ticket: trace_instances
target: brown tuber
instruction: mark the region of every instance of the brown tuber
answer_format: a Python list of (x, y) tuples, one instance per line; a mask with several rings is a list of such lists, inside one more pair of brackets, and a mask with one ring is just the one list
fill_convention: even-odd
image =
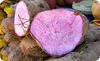
[(1, 25), (2, 27), (2, 31), (5, 33), (9, 33), (14, 34), (14, 27), (13, 18), (6, 18), (2, 21)]
[(25, 55), (29, 55), (37, 57), (46, 57), (47, 56), (46, 53), (43, 52), (41, 48), (37, 45), (35, 41), (30, 38), (23, 38), (21, 41), (20, 46), (21, 50)]

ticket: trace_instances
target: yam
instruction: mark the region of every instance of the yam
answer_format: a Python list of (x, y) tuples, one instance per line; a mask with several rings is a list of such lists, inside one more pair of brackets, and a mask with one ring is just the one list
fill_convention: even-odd
[(39, 59), (41, 58), (38, 57), (35, 57), (27, 55), (25, 55), (22, 53), (20, 48), (18, 48), (20, 47), (16, 48), (16, 50), (11, 52), (8, 57), (8, 61), (39, 61), (43, 61)]
[(15, 51), (18, 46), (20, 42), (21, 41), (13, 41), (9, 43), (8, 46), (9, 50), (8, 48), (9, 53), (12, 53), (10, 52)]
[(17, 41), (21, 40), (19, 39), (21, 38), (13, 34), (7, 33), (6, 33), (4, 37), (4, 40), (7, 42)]
[(15, 11), (14, 24), (15, 33), (19, 36), (25, 36), (29, 28), (30, 23), (32, 19), (38, 12), (43, 11), (49, 9), (49, 7), (47, 3), (43, 0), (28, 0), (30, 1), (26, 0), (22, 0), (24, 1), (20, 1), (17, 5)]
[(37, 41), (45, 52), (53, 56), (61, 56), (72, 51), (73, 51), (73, 48), (74, 50), (76, 46), (80, 44), (80, 42), (83, 42), (82, 38), (83, 40), (85, 36), (88, 29), (88, 22), (87, 18), (86, 20), (84, 16), (74, 11), (69, 10), (65, 9), (52, 9), (54, 10), (50, 10), (44, 11), (38, 14), (34, 17), (31, 25), (30, 32), (33, 36), (34, 37), (35, 37)]
[(30, 39), (25, 38), (21, 40), (20, 46), (21, 50), (24, 54), (25, 55), (30, 55), (36, 57), (46, 57), (47, 56), (42, 50), (36, 43), (37, 42), (33, 42), (35, 41), (31, 39), (29, 38)]
[(13, 18), (6, 18), (2, 21), (1, 25), (2, 27), (2, 31), (5, 33), (8, 33), (15, 34), (14, 29), (14, 27)]
[(4, 47), (5, 48), (2, 48), (1, 52), (3, 57), (4, 56), (8, 56), (9, 54), (9, 50), (8, 52), (9, 48), (8, 47)]
[(16, 50), (11, 52), (8, 57), (8, 61), (22, 61), (23, 59), (22, 60), (23, 55), (18, 47), (17, 49), (16, 47)]

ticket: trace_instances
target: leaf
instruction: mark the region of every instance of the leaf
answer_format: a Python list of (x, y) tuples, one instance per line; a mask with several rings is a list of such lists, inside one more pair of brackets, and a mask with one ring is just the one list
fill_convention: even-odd
[(5, 13), (6, 11), (7, 17), (12, 17), (13, 15), (13, 9), (12, 5), (8, 5), (10, 6), (6, 6), (4, 9)]
[(7, 4), (7, 2), (2, 2), (0, 5), (0, 9), (4, 9)]
[(6, 44), (4, 40), (2, 39), (0, 39), (0, 48), (4, 48), (2, 47), (6, 46)]
[(2, 26), (0, 24), (0, 34), (2, 34), (3, 36), (4, 32), (2, 30)]
[(0, 24), (2, 20), (6, 17), (5, 13), (1, 10), (0, 11)]

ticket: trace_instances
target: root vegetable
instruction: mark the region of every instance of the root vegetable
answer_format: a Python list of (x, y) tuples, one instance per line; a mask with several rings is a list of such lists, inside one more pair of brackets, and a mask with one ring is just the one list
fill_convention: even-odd
[(43, 11), (49, 9), (49, 7), (47, 3), (43, 0), (33, 0), (27, 1), (29, 0), (22, 0), (24, 1), (20, 1), (17, 5), (15, 11), (14, 25), (15, 33), (19, 36), (25, 36), (29, 28), (30, 23), (32, 19), (38, 12)]
[(4, 33), (8, 33), (15, 34), (14, 31), (14, 27), (13, 18), (5, 18), (2, 22), (2, 24), (1, 22), (2, 30)]
[(33, 42), (35, 41), (33, 40), (29, 38), (30, 39), (25, 38), (21, 40), (20, 47), (22, 52), (26, 55), (30, 55), (36, 57), (45, 57), (46, 55), (42, 50), (36, 43), (37, 42)]
[(23, 55), (18, 47), (17, 49), (16, 47), (16, 50), (11, 52), (8, 57), (8, 61), (22, 61), (23, 59), (22, 60)]
[(6, 33), (4, 37), (4, 40), (7, 42), (18, 41), (20, 40), (20, 37), (17, 36), (9, 33)]
[(39, 43), (43, 50), (49, 54), (55, 56), (60, 56), (62, 55), (70, 52), (74, 49), (75, 49), (76, 46), (80, 44), (80, 42), (84, 41), (81, 39), (84, 39), (84, 37), (86, 34), (88, 27), (88, 23), (84, 16), (79, 14), (79, 13), (69, 10), (63, 9), (53, 9), (55, 10), (50, 10), (42, 12), (36, 15), (36, 16), (33, 20), (32, 24), (31, 25), (30, 31), (31, 33), (36, 39)]
[(20, 42), (21, 41), (13, 41), (8, 44), (9, 49), (9, 53), (12, 53), (10, 52), (15, 51), (18, 46)]
[(9, 50), (8, 52), (9, 48), (7, 47), (5, 47), (1, 50), (2, 56), (8, 56), (9, 54)]
[(16, 49), (16, 50), (11, 52), (8, 57), (8, 61), (43, 61), (39, 59), (41, 58), (29, 56), (28, 55), (24, 55), (21, 51), (19, 47), (17, 48)]

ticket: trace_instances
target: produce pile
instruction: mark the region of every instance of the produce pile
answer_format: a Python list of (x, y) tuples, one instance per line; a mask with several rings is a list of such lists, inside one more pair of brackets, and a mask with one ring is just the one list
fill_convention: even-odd
[[(100, 32), (96, 32), (97, 30), (94, 31), (94, 33), (92, 28), (94, 28), (98, 29), (100, 31), (100, 22), (99, 15), (100, 17), (99, 9), (94, 6), (96, 5), (97, 3), (99, 8), (100, 6), (99, 2), (95, 0), (93, 1), (88, 1), (88, 2), (92, 3), (88, 5), (88, 4), (82, 2), (86, 2), (87, 0), (47, 0), (2, 0), (0, 3), (0, 57), (5, 61), (43, 61), (49, 59), (58, 58), (56, 57), (61, 57), (68, 54), (73, 51), (88, 38), (93, 40), (93, 35), (91, 34), (95, 34), (94, 37), (94, 39), (99, 39)], [(71, 11), (69, 8), (63, 8), (66, 7), (71, 7)], [(83, 9), (87, 9), (87, 7), (89, 8), (88, 11)], [(90, 17), (86, 16), (87, 15), (91, 15)], [(93, 19), (93, 15), (94, 15), (94, 18), (96, 19)], [(95, 23), (95, 27), (93, 26), (91, 26), (94, 25)], [(86, 18), (90, 18), (89, 20)], [(95, 8), (96, 10), (93, 9)], [(92, 4), (93, 2), (93, 6)], [(79, 10), (80, 8), (80, 12)], [(90, 25), (91, 23), (92, 25)], [(92, 20), (91, 18), (92, 17)]]

